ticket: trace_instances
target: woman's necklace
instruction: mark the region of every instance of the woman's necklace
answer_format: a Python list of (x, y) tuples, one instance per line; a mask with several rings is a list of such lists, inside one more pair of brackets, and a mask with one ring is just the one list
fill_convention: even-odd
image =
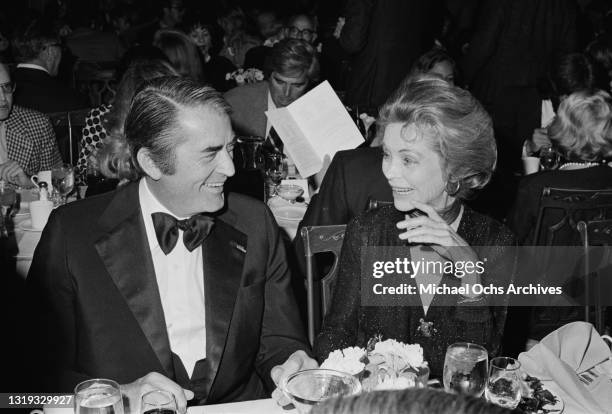
[(588, 168), (601, 165), (597, 162), (570, 162), (564, 164), (559, 167), (559, 170), (572, 170)]

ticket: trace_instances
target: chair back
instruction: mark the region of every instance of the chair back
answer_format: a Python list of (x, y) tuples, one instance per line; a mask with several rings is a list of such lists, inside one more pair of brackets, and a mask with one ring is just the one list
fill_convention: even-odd
[(112, 62), (93, 62), (78, 60), (74, 63), (73, 72), (73, 87), (77, 90), (87, 95), (93, 108), (97, 107), (104, 103), (105, 104), (111, 103), (116, 94), (118, 80), (116, 78), (116, 73), (115, 69), (116, 63)]
[(61, 155), (64, 162), (68, 162), (74, 166), (77, 158), (79, 149), (78, 147), (87, 114), (91, 110), (88, 108), (77, 110), (47, 114), (52, 124), (56, 137)]
[[(327, 226), (308, 226), (301, 229), (301, 236), (303, 240), (306, 260), (307, 288), (308, 335), (311, 346), (314, 342), (314, 338), (319, 331), (324, 317), (329, 310), (332, 298), (332, 290), (338, 271), (340, 252), (343, 244), (346, 227), (346, 225), (331, 225)], [(334, 259), (333, 264), (324, 276), (315, 279), (314, 270), (314, 255), (323, 252), (330, 252), (334, 254)]]
[[(602, 305), (602, 290), (606, 295), (610, 292), (602, 285), (603, 281), (602, 278), (606, 276), (610, 280), (610, 269), (612, 266), (612, 219), (606, 220), (580, 221), (577, 226), (581, 239), (584, 252), (585, 301), (585, 309), (586, 321), (589, 322), (589, 316), (590, 298), (595, 295), (595, 327), (602, 335), (604, 332), (604, 322), (605, 306)], [(590, 246), (605, 246), (602, 256), (597, 258), (601, 266), (593, 266), (595, 258), (591, 253)], [(595, 274), (595, 287), (591, 283), (591, 272), (596, 269), (604, 269)]]
[(582, 220), (598, 220), (612, 218), (612, 188), (591, 190), (564, 189), (545, 187), (542, 192), (534, 237), (533, 245), (544, 246), (567, 245), (580, 245), (580, 235), (577, 228), (577, 223)]

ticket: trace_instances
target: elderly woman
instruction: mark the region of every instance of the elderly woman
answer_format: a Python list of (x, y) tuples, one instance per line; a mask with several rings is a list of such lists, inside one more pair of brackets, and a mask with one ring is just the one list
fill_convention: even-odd
[[(561, 103), (556, 117), (548, 129), (548, 135), (553, 146), (561, 156), (563, 161), (558, 170), (541, 172), (524, 177), (520, 184), (514, 207), (509, 216), (508, 224), (516, 233), (519, 243), (524, 244), (537, 243), (538, 235), (534, 235), (541, 194), (544, 187), (575, 189), (591, 189), (612, 188), (612, 169), (603, 161), (612, 155), (612, 102), (609, 94), (603, 91), (580, 91), (572, 94)], [(579, 241), (577, 233), (569, 234), (558, 234), (565, 243), (572, 244)]]
[[(381, 109), (379, 119), (384, 136), (382, 170), (392, 189), (394, 204), (361, 214), (348, 225), (340, 260), (340, 268), (331, 307), (315, 344), (316, 356), (323, 361), (332, 350), (352, 346), (365, 347), (369, 340), (380, 335), (407, 343), (419, 343), (424, 349), (424, 355), (434, 376), (441, 376), (447, 346), (455, 342), (466, 341), (481, 344), (493, 355), (498, 351), (505, 320), (506, 307), (488, 307), (490, 298), (473, 289), (476, 284), (489, 284), (501, 279), (504, 266), (511, 273), (513, 262), (501, 264), (502, 259), (510, 255), (508, 246), (514, 245), (514, 237), (503, 225), (470, 209), (463, 201), (488, 182), (496, 164), (496, 150), (491, 120), (482, 107), (468, 92), (439, 79), (424, 78), (404, 83)], [(369, 288), (373, 274), (362, 259), (373, 253), (375, 260), (394, 258), (401, 254), (415, 262), (424, 256), (432, 260), (440, 259), (453, 263), (486, 261), (485, 272), (428, 274), (418, 271), (411, 276), (395, 274), (376, 279), (394, 287), (404, 283), (416, 288), (415, 295), (383, 295), (372, 299)], [(463, 293), (429, 295), (419, 291), (419, 286), (432, 284), (452, 286)]]

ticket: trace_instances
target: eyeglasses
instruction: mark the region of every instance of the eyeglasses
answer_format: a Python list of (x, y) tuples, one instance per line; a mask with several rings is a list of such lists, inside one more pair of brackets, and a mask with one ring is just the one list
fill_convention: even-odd
[(4, 94), (11, 94), (15, 91), (16, 87), (16, 83), (14, 82), (8, 82), (6, 83), (0, 84), (0, 88)]
[(306, 29), (301, 30), (295, 27), (290, 27), (289, 30), (289, 35), (293, 37), (298, 37), (303, 38), (307, 37), (311, 37), (316, 33), (312, 30)]

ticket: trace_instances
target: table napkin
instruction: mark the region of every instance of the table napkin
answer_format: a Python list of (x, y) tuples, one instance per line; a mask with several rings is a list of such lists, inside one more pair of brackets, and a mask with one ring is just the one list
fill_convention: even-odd
[[(523, 371), (542, 380), (546, 386), (548, 381), (555, 385), (551, 389), (560, 391), (560, 397), (565, 400), (565, 413), (603, 414), (612, 412), (612, 369), (611, 352), (607, 345), (591, 324), (584, 322), (572, 322), (549, 334), (530, 350), (519, 355)], [(579, 375), (587, 375), (590, 381), (588, 385), (582, 382)]]

